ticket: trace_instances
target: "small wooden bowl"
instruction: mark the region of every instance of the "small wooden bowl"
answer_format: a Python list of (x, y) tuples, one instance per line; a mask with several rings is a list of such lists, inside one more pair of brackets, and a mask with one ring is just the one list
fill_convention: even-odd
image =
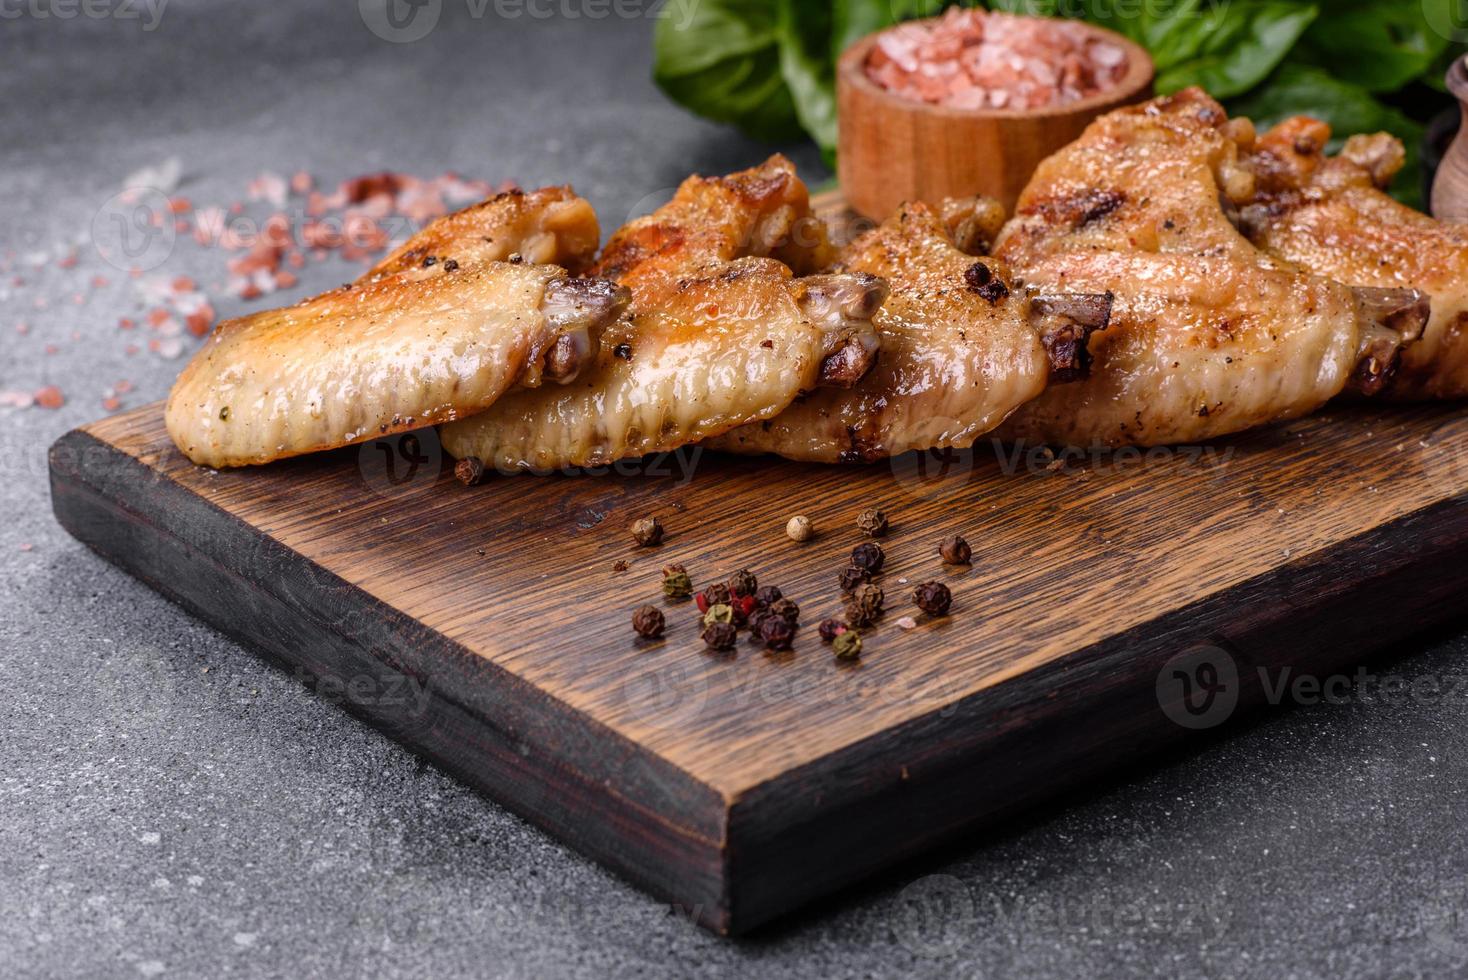
[(1446, 86), (1462, 105), (1463, 123), (1439, 165), (1432, 189), (1431, 200), (1432, 215), (1442, 221), (1462, 223), (1468, 220), (1468, 56), (1454, 62), (1446, 76)]
[(999, 200), (1011, 214), (1021, 191), (1041, 161), (1077, 138), (1091, 121), (1107, 111), (1151, 97), (1155, 67), (1147, 51), (1119, 34), (1091, 25), (1084, 25), (1127, 52), (1127, 73), (1111, 88), (1092, 97), (1063, 105), (1021, 110), (978, 110), (949, 108), (912, 100), (886, 90), (866, 76), (865, 65), (878, 37), (875, 33), (853, 44), (840, 58), (837, 71), (838, 141), (838, 179), (851, 208), (870, 219), (882, 220), (906, 200), (921, 200), (934, 205), (949, 196), (985, 195)]

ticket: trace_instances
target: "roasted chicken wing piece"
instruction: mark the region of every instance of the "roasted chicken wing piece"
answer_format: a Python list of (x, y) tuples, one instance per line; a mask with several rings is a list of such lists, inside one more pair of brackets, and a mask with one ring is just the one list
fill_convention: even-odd
[(1402, 144), (1389, 134), (1350, 136), (1338, 157), (1323, 154), (1331, 133), (1328, 124), (1301, 116), (1284, 121), (1261, 136), (1244, 159), (1256, 176), (1256, 191), (1240, 209), (1240, 227), (1253, 243), (1271, 254), (1352, 286), (1421, 290), (1431, 298), (1431, 317), (1420, 341), (1403, 352), (1400, 368), (1382, 393), (1390, 398), (1460, 398), (1468, 394), (1468, 229), (1436, 220), (1394, 200), (1384, 191), (1405, 160)]
[[(194, 462), (213, 466), (245, 465), (351, 444), (384, 434), (455, 419), (484, 409), (512, 386), (571, 381), (589, 361), (596, 335), (626, 307), (627, 291), (605, 280), (572, 278), (559, 266), (493, 260), (458, 247), (430, 266), (407, 258), (413, 243), (360, 281), (284, 309), (263, 312), (221, 323), (176, 381), (166, 407), (166, 425), (177, 446)], [(536, 253), (584, 265), (596, 242), (595, 217), (561, 189), (529, 195), (505, 195), (428, 227), (418, 240), (440, 240), (442, 225), (472, 226), (517, 252), (533, 243)]]
[(1077, 141), (1043, 162), (1019, 200), (1016, 216), (1002, 232), (995, 251), (1029, 282), (1047, 289), (1115, 294), (1111, 326), (1090, 338), (1091, 376), (1078, 384), (1052, 387), (1014, 413), (999, 431), (1006, 438), (1084, 445), (1164, 444), (1205, 439), (1310, 412), (1349, 387), (1368, 393), (1379, 390), (1395, 365), (1400, 349), (1417, 338), (1426, 319), (1426, 299), (1415, 290), (1354, 290), (1258, 251), (1231, 223), (1230, 213), (1255, 193), (1253, 173), (1240, 162), (1236, 136), (1248, 136), (1247, 121), (1229, 122), (1221, 106), (1198, 89), (1103, 115)]
[(496, 261), (514, 261), (559, 265), (574, 274), (582, 273), (595, 256), (600, 240), (599, 224), (591, 205), (566, 185), (529, 191), (510, 190), (432, 222), (377, 264), (362, 280), (414, 270), (422, 277), (437, 275), (472, 264)]
[(883, 281), (861, 272), (794, 277), (787, 261), (808, 269), (824, 261), (829, 249), (819, 224), (810, 213), (807, 192), (787, 160), (777, 156), (758, 168), (721, 178), (694, 177), (684, 182), (670, 203), (615, 233), (591, 273), (610, 277), (630, 288), (632, 299), (626, 315), (606, 332), (594, 366), (569, 387), (513, 393), (481, 415), (442, 428), (444, 448), (457, 457), (474, 456), (503, 472), (542, 471), (593, 465), (670, 449), (716, 436), (738, 425), (775, 416), (801, 394), (823, 385), (854, 385), (871, 365), (877, 347), (872, 317), (887, 293)]
[(710, 448), (749, 453), (773, 453), (794, 459), (821, 462), (862, 462), (917, 449), (966, 447), (1055, 380), (1070, 380), (1084, 374), (1087, 336), (1106, 323), (1111, 302), (1107, 296), (1037, 295), (1017, 283), (1004, 263), (961, 252), (953, 238), (981, 248), (997, 228), (992, 207), (972, 200), (946, 202), (941, 217), (922, 203), (909, 203), (882, 225), (864, 234), (841, 252), (833, 271), (869, 273), (887, 280), (892, 293), (874, 317), (882, 348), (876, 366), (850, 390), (827, 388), (805, 396), (771, 420), (741, 426), (708, 443)]

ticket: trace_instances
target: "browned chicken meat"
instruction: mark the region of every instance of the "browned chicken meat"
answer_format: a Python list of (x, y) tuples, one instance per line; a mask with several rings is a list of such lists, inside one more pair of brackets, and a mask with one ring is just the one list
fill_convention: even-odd
[(1002, 219), (985, 200), (947, 201), (941, 218), (921, 202), (908, 204), (884, 224), (864, 234), (841, 252), (835, 270), (867, 273), (885, 278), (892, 293), (874, 318), (882, 345), (877, 365), (851, 389), (823, 389), (802, 398), (772, 419), (740, 427), (708, 443), (711, 448), (750, 453), (772, 452), (793, 459), (822, 462), (863, 462), (916, 449), (966, 447), (1055, 380), (1072, 380), (1084, 373), (1087, 336), (1107, 321), (1110, 303), (1106, 296), (1036, 295), (1016, 282), (1004, 263), (967, 254), (954, 245), (957, 236), (971, 247), (984, 247)]
[(504, 472), (541, 471), (592, 465), (674, 448), (709, 438), (742, 424), (775, 416), (801, 394), (823, 386), (851, 386), (870, 368), (877, 347), (872, 317), (887, 293), (883, 281), (860, 272), (795, 277), (788, 262), (804, 269), (818, 265), (829, 252), (819, 223), (810, 213), (807, 191), (786, 159), (776, 156), (759, 167), (723, 178), (689, 178), (667, 205), (615, 232), (591, 273), (612, 278), (630, 288), (632, 300), (626, 316), (607, 330), (593, 367), (569, 387), (513, 393), (484, 414), (442, 428), (444, 448), (457, 457), (474, 456)]
[(1270, 254), (1300, 264), (1317, 273), (1353, 286), (1422, 290), (1431, 298), (1432, 314), (1421, 341), (1403, 352), (1400, 369), (1383, 393), (1398, 398), (1456, 398), (1468, 395), (1468, 228), (1439, 222), (1394, 200), (1384, 191), (1404, 162), (1403, 146), (1388, 134), (1351, 136), (1338, 156), (1328, 158), (1323, 152), (1331, 134), (1327, 123), (1297, 116), (1262, 134), (1245, 159), (1256, 177), (1256, 191), (1240, 210), (1240, 227), (1253, 243)]
[(1017, 214), (1002, 233), (995, 252), (1027, 280), (1045, 289), (1115, 294), (1111, 327), (1091, 338), (1092, 372), (1079, 384), (1052, 387), (1014, 413), (999, 432), (1006, 437), (1080, 445), (1165, 444), (1205, 439), (1309, 412), (1350, 386), (1368, 393), (1379, 389), (1396, 362), (1399, 350), (1419, 335), (1427, 313), (1424, 296), (1410, 289), (1351, 289), (1259, 251), (1232, 225), (1228, 211), (1253, 198), (1254, 176), (1240, 161), (1235, 137), (1248, 135), (1247, 121), (1230, 122), (1220, 105), (1195, 89), (1108, 114), (1091, 125), (1080, 139), (1044, 162), (1019, 200)]
[[(174, 384), (166, 409), (166, 424), (175, 443), (194, 462), (214, 466), (253, 464), (354, 443), (390, 433), (455, 419), (484, 409), (513, 386), (572, 381), (590, 359), (597, 333), (625, 307), (627, 291), (605, 280), (572, 278), (560, 265), (497, 261), (486, 237), (497, 239), (495, 249), (524, 250), (577, 267), (587, 263), (598, 237), (594, 214), (566, 190), (554, 189), (525, 195), (505, 195), (434, 224), (363, 280), (284, 309), (263, 312), (221, 323)], [(444, 229), (471, 225), (485, 250), (439, 248)], [(436, 261), (426, 266), (411, 253), (430, 242)]]

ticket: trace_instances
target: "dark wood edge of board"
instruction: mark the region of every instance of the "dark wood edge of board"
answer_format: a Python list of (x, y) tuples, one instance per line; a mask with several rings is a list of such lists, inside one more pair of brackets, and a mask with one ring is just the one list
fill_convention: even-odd
[[(720, 932), (741, 933), (912, 855), (1012, 814), (1190, 733), (1162, 708), (1158, 675), (1181, 654), (1190, 668), (1220, 652), (1236, 668), (1239, 712), (1265, 700), (1259, 670), (1329, 671), (1457, 615), (1468, 558), (1468, 497), (1445, 500), (1120, 634), (1110, 635), (1059, 660), (934, 710), (727, 800), (680, 770), (593, 722), (273, 541), (240, 575), (214, 559), (260, 540), (261, 534), (122, 451), (76, 429), (52, 448), (53, 505), (63, 526), (85, 544), (223, 631), (306, 673), (307, 682), (364, 675), (380, 685), (450, 669), (455, 680), (439, 685), (429, 713), (413, 718), (380, 702), (347, 702), (351, 710), (506, 806)], [(323, 592), (333, 597), (332, 616), (317, 608)], [(489, 705), (462, 695), (483, 690)]]
[(58, 439), (49, 452), (53, 509), (61, 525), (78, 540), (199, 618), (293, 671), (311, 690), (323, 694), (498, 802), (720, 932), (729, 928), (723, 864), (727, 805), (721, 796), (688, 774), (445, 637), (399, 613), (131, 456), (79, 428)]

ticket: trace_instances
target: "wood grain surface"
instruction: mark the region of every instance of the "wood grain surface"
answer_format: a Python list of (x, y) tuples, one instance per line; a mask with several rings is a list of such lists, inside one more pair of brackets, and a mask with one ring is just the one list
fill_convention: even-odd
[[(194, 467), (171, 447), (156, 404), (76, 430), (53, 448), (54, 504), (63, 523), (82, 540), (226, 631), (339, 686), (364, 676), (368, 694), (348, 704), (494, 797), (722, 930), (741, 931), (885, 865), (1094, 774), (1110, 762), (1186, 736), (1158, 697), (1159, 670), (1198, 644), (1226, 651), (1240, 667), (1242, 704), (1258, 698), (1247, 668), (1278, 663), (1330, 667), (1459, 612), (1468, 560), (1468, 422), (1456, 408), (1344, 409), (1213, 445), (1052, 460), (1042, 452), (980, 444), (975, 451), (845, 469), (689, 452), (601, 474), (493, 478), (478, 488), (459, 485), (425, 433), (414, 470), (393, 441), (258, 468), (218, 472)], [(710, 655), (699, 640), (693, 604), (660, 598), (659, 568), (680, 561), (700, 586), (747, 567), (801, 604), (803, 626), (792, 653), (768, 654), (744, 642), (733, 655)], [(837, 662), (814, 633), (817, 621), (840, 610), (836, 575), (861, 537), (852, 521), (865, 505), (888, 511), (887, 614), (856, 665)], [(943, 580), (956, 597), (949, 617), (929, 620), (909, 602), (913, 584)], [(670, 626), (663, 641), (639, 641), (628, 626), (633, 608), (647, 601), (664, 607)], [(942, 566), (935, 545), (958, 531), (975, 549), (970, 568)], [(651, 514), (669, 529), (661, 547), (637, 548), (626, 526)], [(408, 710), (381, 695), (394, 678), (416, 682), (427, 696)], [(814, 520), (818, 537), (798, 545), (782, 532), (795, 512)]]

